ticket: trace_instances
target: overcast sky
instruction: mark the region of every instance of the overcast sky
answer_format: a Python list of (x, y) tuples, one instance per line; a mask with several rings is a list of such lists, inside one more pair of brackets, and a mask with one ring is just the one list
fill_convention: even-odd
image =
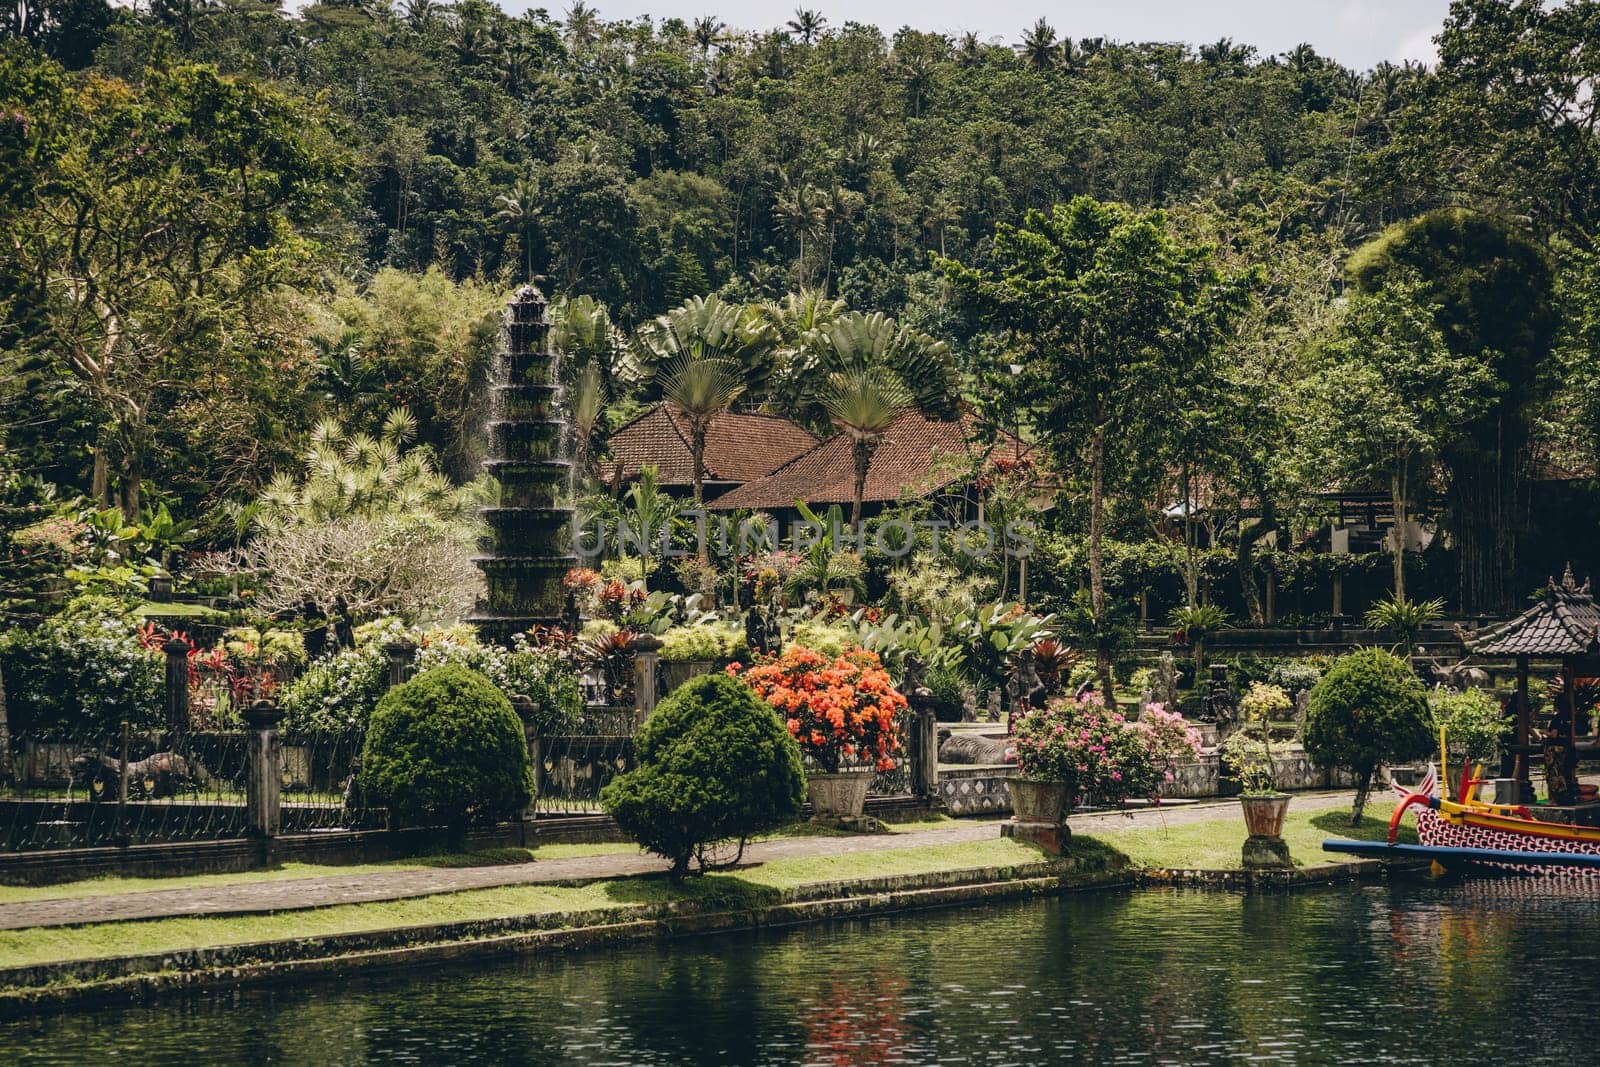
[[(808, 0), (802, 5), (820, 11), (833, 26), (851, 20), (877, 25), (888, 34), (902, 26), (953, 33), (972, 31), (1013, 42), (1041, 14), (1064, 36), (1205, 43), (1226, 37), (1255, 46), (1265, 54), (1279, 53), (1304, 41), (1345, 64), (1364, 70), (1382, 60), (1433, 60), (1432, 41), (1448, 9), (1448, 0), (1103, 0), (983, 0), (849, 0)], [(799, 0), (589, 0), (606, 19), (680, 17), (687, 21), (710, 12), (737, 29), (768, 29), (789, 20)], [(558, 18), (570, 4), (569, 0), (501, 0), (515, 14), (531, 6), (543, 6)]]

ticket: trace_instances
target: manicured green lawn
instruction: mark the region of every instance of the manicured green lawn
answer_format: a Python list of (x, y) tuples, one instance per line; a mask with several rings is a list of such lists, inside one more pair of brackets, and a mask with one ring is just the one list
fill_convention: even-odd
[[(1240, 851), (1247, 835), (1241, 814), (1234, 812), (1223, 818), (1162, 827), (1118, 829), (1113, 823), (1096, 827), (1092, 833), (1074, 834), (1073, 842), (1091, 842), (1124, 854), (1134, 866), (1167, 869), (1212, 870), (1237, 868), (1240, 864)], [(1387, 807), (1378, 819), (1371, 810), (1358, 827), (1350, 827), (1348, 808), (1296, 813), (1291, 805), (1283, 833), (1297, 866), (1311, 866), (1332, 862), (1347, 862), (1348, 858), (1321, 851), (1321, 843), (1325, 838), (1338, 837), (1366, 840), (1383, 840), (1387, 833)], [(1416, 843), (1414, 828), (1403, 825), (1400, 841)]]
[(819, 882), (1038, 862), (1043, 855), (1034, 847), (1001, 840), (777, 860), (735, 873), (711, 874), (676, 887), (663, 878), (629, 878), (572, 887), (530, 885), (461, 892), (388, 902), (356, 904), (263, 915), (174, 919), (0, 932), (0, 961), (17, 966), (54, 961), (91, 959), (271, 940), (323, 936), (409, 926), (693, 899), (729, 906), (750, 906), (772, 901), (776, 891)]
[(143, 891), (214, 887), (237, 884), (444, 867), (474, 867), (601, 855), (636, 853), (637, 846), (626, 843), (600, 843), (592, 844), (551, 844), (532, 849), (515, 848), (419, 857), (370, 864), (334, 865), (291, 862), (272, 868), (233, 873), (157, 878), (108, 877), (44, 886), (0, 886), (0, 905), (37, 900), (90, 897)]

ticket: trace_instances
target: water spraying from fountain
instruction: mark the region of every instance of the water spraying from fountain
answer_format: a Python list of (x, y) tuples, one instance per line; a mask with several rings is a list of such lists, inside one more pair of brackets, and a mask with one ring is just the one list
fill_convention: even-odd
[(550, 350), (547, 303), (538, 289), (530, 285), (519, 288), (507, 305), (493, 369), (491, 418), (487, 425), (489, 444), (485, 468), (498, 485), (494, 505), (481, 509), (489, 534), (480, 540), (480, 554), (474, 561), (484, 573), (488, 592), (468, 618), (487, 642), (506, 643), (512, 635), (538, 625), (560, 625), (564, 603), (561, 579), (578, 562), (571, 543), (573, 510), (562, 503), (568, 487), (570, 463), (566, 457), (567, 422), (562, 414), (557, 355)]

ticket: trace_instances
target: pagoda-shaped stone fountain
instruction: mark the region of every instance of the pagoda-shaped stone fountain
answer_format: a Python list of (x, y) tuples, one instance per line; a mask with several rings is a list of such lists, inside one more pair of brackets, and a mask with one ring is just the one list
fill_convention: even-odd
[(524, 286), (514, 294), (504, 315), (501, 338), (492, 373), (492, 411), (487, 427), (490, 448), (484, 466), (498, 486), (495, 505), (481, 509), (489, 534), (480, 540), (481, 555), (474, 559), (486, 577), (487, 595), (468, 618), (487, 642), (506, 643), (512, 635), (536, 625), (560, 625), (564, 600), (561, 579), (578, 562), (572, 546), (572, 509), (560, 503), (568, 484), (570, 464), (565, 456), (566, 423), (559, 410), (558, 356), (549, 349), (547, 303), (536, 287)]

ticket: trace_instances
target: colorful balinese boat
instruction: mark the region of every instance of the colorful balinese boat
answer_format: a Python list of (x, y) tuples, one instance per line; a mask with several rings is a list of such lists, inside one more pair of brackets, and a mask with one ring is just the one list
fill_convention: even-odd
[(1409, 789), (1394, 786), (1400, 797), (1390, 821), (1388, 844), (1394, 847), (1403, 815), (1414, 809), (1420, 846), (1449, 867), (1452, 860), (1530, 874), (1579, 875), (1600, 878), (1600, 827), (1584, 826), (1538, 819), (1529, 807), (1492, 804), (1475, 798), (1475, 784), (1468, 783), (1461, 800), (1450, 800), (1440, 796), (1439, 777), (1430, 764), (1429, 772), (1418, 785)]

